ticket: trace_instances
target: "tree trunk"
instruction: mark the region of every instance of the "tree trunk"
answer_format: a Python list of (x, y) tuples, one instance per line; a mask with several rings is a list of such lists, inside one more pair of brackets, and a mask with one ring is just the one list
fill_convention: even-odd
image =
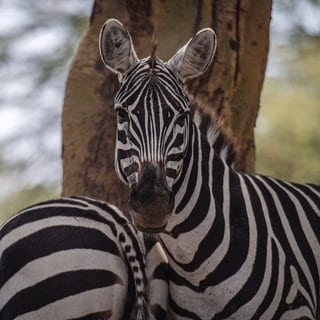
[(96, 0), (93, 9), (89, 24), (70, 69), (65, 96), (62, 124), (63, 136), (63, 195), (73, 194), (90, 196), (100, 199), (108, 200), (125, 209), (129, 193), (127, 187), (121, 184), (115, 174), (114, 165), (114, 150), (116, 123), (115, 115), (113, 111), (113, 98), (118, 86), (117, 78), (103, 67), (98, 51), (98, 37), (100, 29), (106, 19), (113, 17), (118, 19), (127, 26), (132, 36), (138, 56), (143, 57), (150, 54), (152, 36), (154, 32), (158, 39), (157, 54), (163, 59), (167, 59), (199, 29), (210, 26), (217, 32), (218, 44), (217, 53), (211, 68), (200, 78), (186, 83), (189, 91), (218, 112), (223, 118), (235, 139), (238, 152), (238, 165), (241, 170), (249, 172), (254, 171), (254, 127), (257, 114), (266, 65), (269, 42), (269, 26), (271, 11), (271, 0), (197, 0), (180, 1), (176, 0), (121, 0)]

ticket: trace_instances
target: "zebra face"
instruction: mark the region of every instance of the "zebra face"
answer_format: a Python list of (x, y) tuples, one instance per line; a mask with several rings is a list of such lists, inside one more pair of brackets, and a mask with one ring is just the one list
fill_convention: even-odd
[[(182, 89), (182, 85), (165, 63), (158, 58), (151, 71), (149, 59), (142, 59), (138, 64), (125, 78), (115, 98), (115, 110), (117, 114), (117, 132), (115, 165), (117, 174), (131, 189), (131, 194), (129, 205), (135, 219), (137, 226), (148, 226), (149, 232), (153, 228), (158, 230), (158, 226), (164, 227), (174, 207), (174, 197), (171, 190), (174, 183), (180, 175), (184, 156), (187, 149), (189, 118), (189, 101)], [(154, 216), (154, 208), (158, 209), (163, 214)]]
[(174, 75), (166, 63), (157, 58), (151, 70), (150, 59), (142, 59), (134, 69), (125, 78), (115, 98), (115, 109), (117, 116), (116, 163), (115, 162), (116, 171), (121, 180), (132, 188), (138, 184), (145, 169), (149, 172), (151, 167), (146, 164), (151, 164), (163, 179), (167, 188), (171, 188), (180, 174), (187, 145), (190, 120), (189, 115), (189, 101), (182, 88), (182, 84)]
[(121, 23), (114, 19), (109, 19), (102, 28), (100, 35), (100, 54), (105, 65), (110, 69), (118, 74), (121, 86), (115, 98), (115, 110), (117, 114), (117, 130), (115, 160), (115, 166), (118, 177), (132, 189), (129, 204), (135, 223), (140, 230), (151, 232), (158, 232), (164, 229), (174, 209), (174, 195), (171, 189), (181, 174), (184, 159), (188, 146), (190, 128), (189, 101), (183, 89), (183, 81), (187, 78), (198, 76), (204, 72), (211, 63), (216, 46), (215, 35), (211, 29), (204, 29), (200, 31), (168, 61), (164, 62), (155, 56), (154, 52), (150, 57), (141, 60), (137, 57), (129, 33)]

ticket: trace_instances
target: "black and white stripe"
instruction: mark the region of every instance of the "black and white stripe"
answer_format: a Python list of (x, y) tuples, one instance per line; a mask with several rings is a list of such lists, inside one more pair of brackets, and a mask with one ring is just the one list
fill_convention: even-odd
[(0, 319), (6, 320), (15, 319), (163, 319), (166, 309), (167, 284), (166, 279), (166, 259), (158, 243), (152, 239), (147, 240), (147, 255), (143, 237), (117, 208), (109, 204), (86, 198), (74, 197), (50, 201), (35, 205), (17, 214), (0, 229)]
[(99, 43), (107, 41), (116, 28), (127, 34), (122, 40), (128, 49), (121, 57), (127, 56), (126, 72), (117, 68), (117, 58), (109, 59), (106, 54), (119, 47), (110, 40), (106, 51), (101, 50), (101, 54), (107, 67), (121, 74), (121, 87), (115, 98), (115, 107), (118, 112), (116, 160), (116, 171), (121, 180), (128, 184), (131, 189), (130, 205), (135, 223), (141, 230), (158, 233), (169, 258), (170, 272), (170, 319), (227, 319), (242, 320), (254, 319), (267, 320), (320, 319), (320, 186), (304, 184), (295, 184), (257, 175), (248, 175), (237, 171), (234, 162), (234, 150), (218, 122), (195, 103), (189, 102), (183, 90), (181, 80), (201, 74), (212, 60), (215, 46), (214, 33), (207, 29), (201, 30), (166, 63), (158, 59), (151, 66), (148, 59), (132, 58), (133, 47), (130, 37), (120, 23), (114, 21), (105, 23), (106, 33), (102, 32)]
[(129, 72), (127, 76), (115, 98), (115, 107), (118, 117), (118, 123), (116, 145), (116, 170), (119, 177), (131, 186), (137, 183), (138, 175), (142, 163), (147, 162), (162, 163), (166, 164), (167, 183), (171, 188), (174, 181), (180, 173), (181, 163), (188, 139), (186, 127), (188, 108), (188, 98), (182, 89), (177, 80), (166, 64), (158, 63), (154, 66), (152, 75), (150, 72), (149, 57), (141, 60), (138, 66)]
[(170, 298), (170, 305), (174, 319), (314, 319), (320, 318), (320, 186), (295, 184), (257, 175), (247, 175), (236, 171), (228, 161), (233, 155), (220, 148), (219, 135), (213, 121), (206, 128), (203, 116), (194, 114), (192, 129), (190, 136), (190, 147), (186, 156), (181, 177), (173, 187), (176, 203), (175, 209), (167, 224), (165, 232), (160, 234), (161, 241), (168, 254), (171, 269)]

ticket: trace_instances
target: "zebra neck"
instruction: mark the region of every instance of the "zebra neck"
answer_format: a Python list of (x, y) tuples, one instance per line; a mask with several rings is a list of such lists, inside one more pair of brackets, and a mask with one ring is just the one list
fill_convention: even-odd
[[(175, 211), (169, 221), (166, 230), (167, 232), (160, 235), (161, 240), (172, 263), (173, 269), (188, 273), (194, 280), (204, 272), (215, 269), (216, 264), (227, 251), (230, 265), (237, 265), (243, 262), (247, 254), (247, 248), (249, 248), (248, 219), (244, 198), (241, 191), (243, 176), (232, 169), (208, 141), (205, 136), (201, 135), (197, 127), (193, 126), (191, 146), (185, 160), (185, 168), (183, 174), (183, 181), (176, 190), (175, 197), (176, 204)], [(234, 250), (228, 250), (231, 244)], [(208, 265), (202, 264), (206, 260)]]
[[(224, 194), (229, 188), (228, 182), (231, 169), (225, 163), (215, 151), (213, 147), (201, 133), (197, 126), (193, 124), (190, 136), (189, 149), (185, 157), (184, 166), (182, 177), (175, 186), (175, 201), (176, 205), (175, 210), (170, 219), (167, 228), (168, 233), (164, 238), (183, 239), (181, 242), (182, 246), (183, 256), (188, 260), (186, 253), (193, 257), (199, 243), (210, 230), (212, 234), (221, 234), (221, 228), (223, 229), (225, 223), (223, 198), (228, 196)], [(212, 245), (214, 245), (214, 239), (211, 239)]]

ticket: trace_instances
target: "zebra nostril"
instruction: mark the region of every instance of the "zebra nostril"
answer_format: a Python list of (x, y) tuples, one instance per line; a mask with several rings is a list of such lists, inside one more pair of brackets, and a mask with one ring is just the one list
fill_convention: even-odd
[(139, 204), (137, 197), (137, 193), (136, 188), (133, 188), (130, 195), (129, 202), (129, 206), (132, 210), (137, 212), (142, 207)]
[(150, 200), (150, 199), (155, 193), (154, 186), (150, 183), (146, 183), (144, 184), (139, 186), (139, 188), (137, 188), (135, 194), (137, 202), (138, 202), (141, 204)]

